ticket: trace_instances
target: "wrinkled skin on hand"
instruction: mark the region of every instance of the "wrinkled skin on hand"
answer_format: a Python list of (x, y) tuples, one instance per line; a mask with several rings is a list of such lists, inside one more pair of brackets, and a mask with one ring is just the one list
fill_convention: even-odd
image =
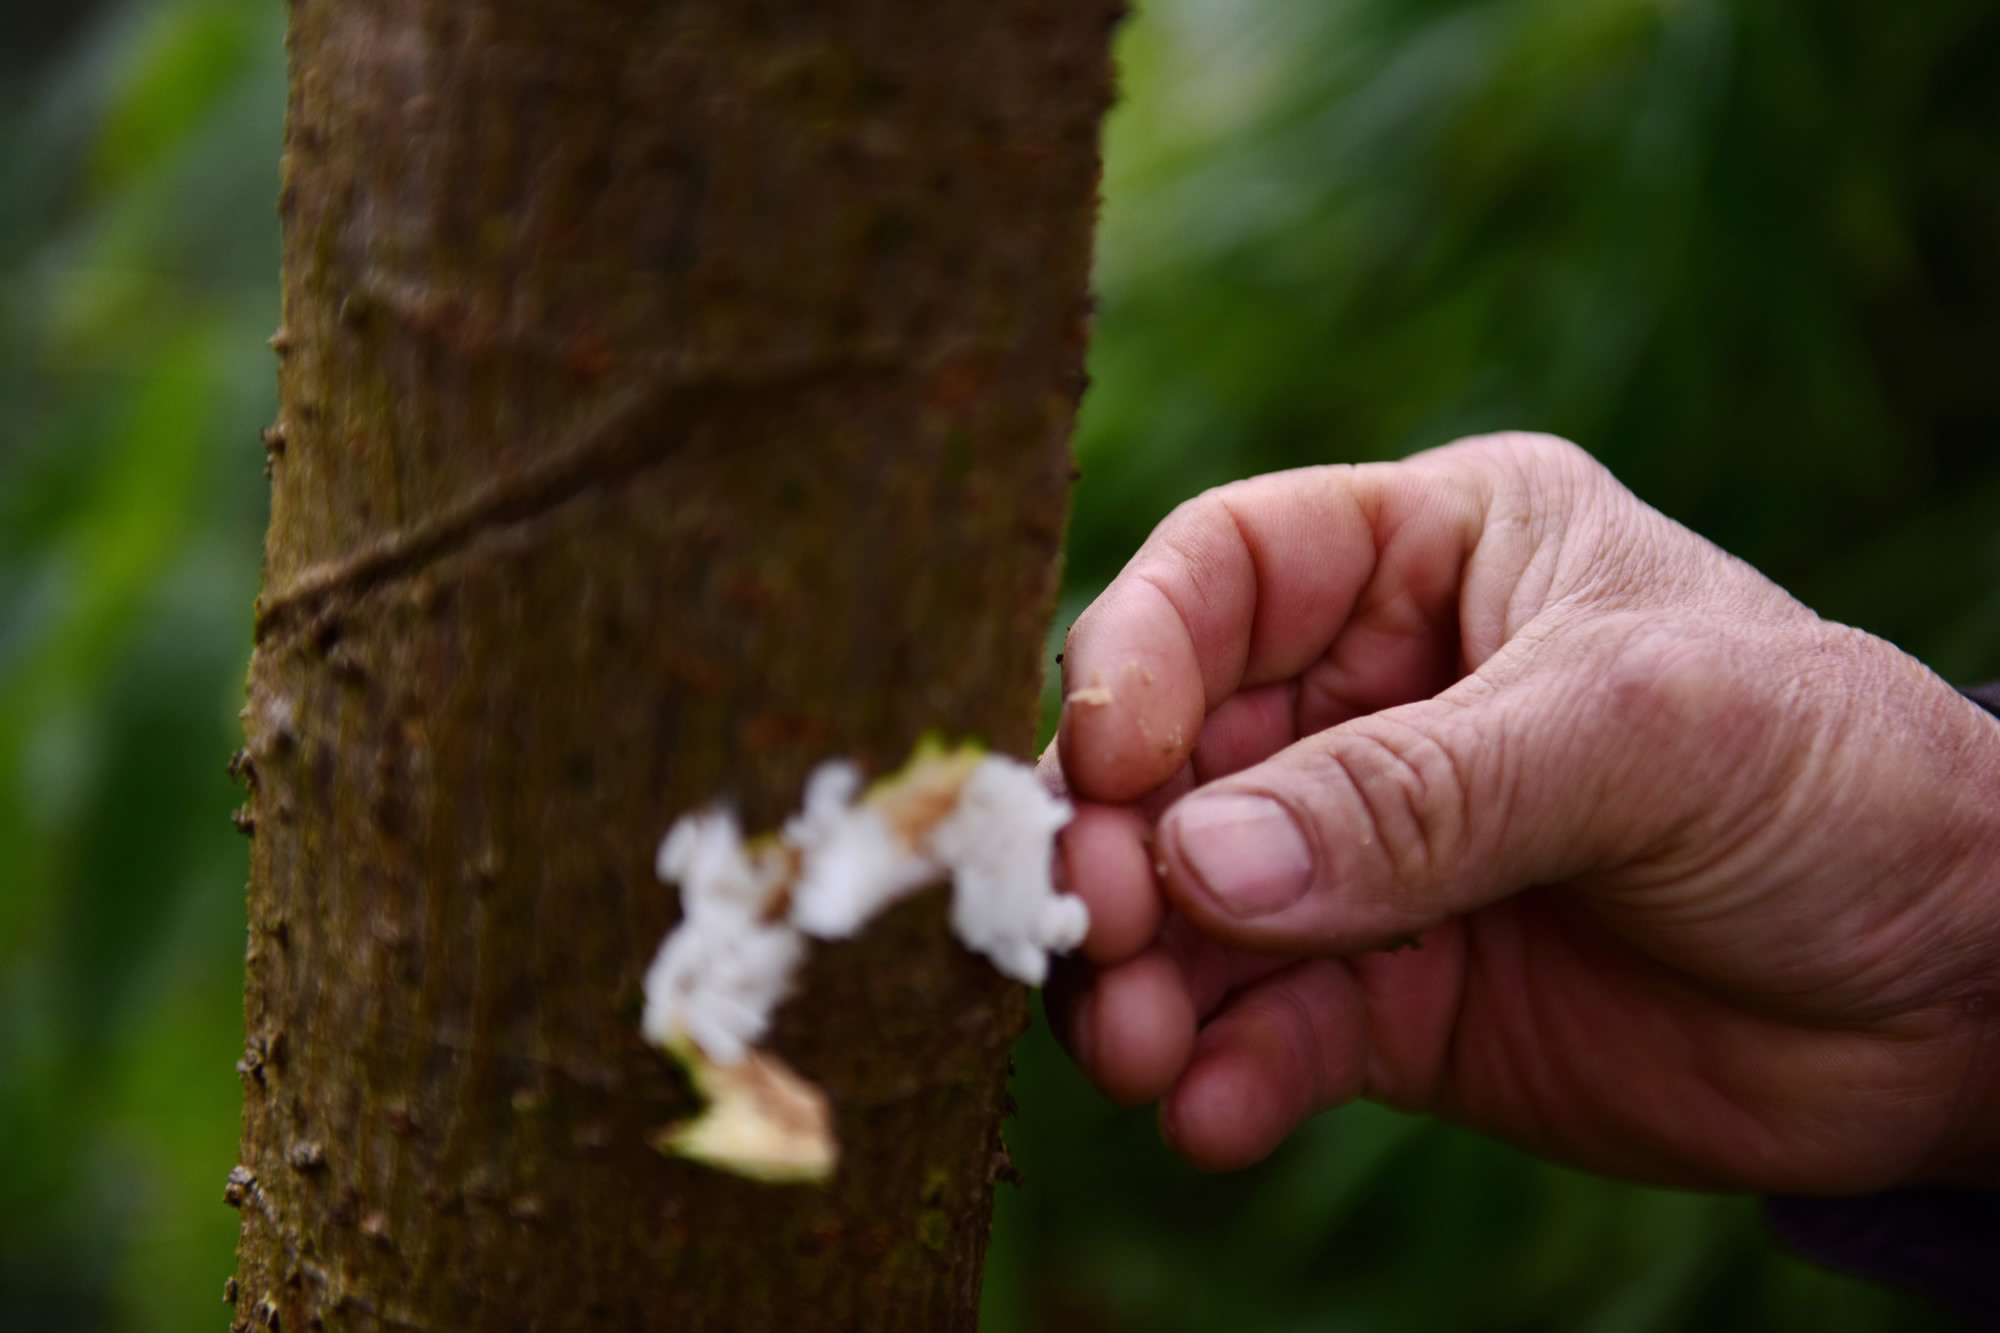
[(1221, 1170), (1260, 1159), (1305, 1115), (1360, 1096), (1444, 1116), (1589, 1169), (1673, 1185), (1806, 1193), (1864, 1192), (1915, 1181), (1991, 1183), (2000, 1177), (2000, 725), (1889, 643), (1820, 619), (1762, 576), (1638, 501), (1580, 449), (1542, 436), (1474, 439), (1393, 464), (1304, 469), (1218, 488), (1174, 512), (1071, 630), (1063, 665), (1070, 699), (1042, 772), (1080, 806), (1059, 850), (1060, 873), (1092, 908), (1086, 965), (1050, 994), (1055, 1022), (1084, 1070), (1118, 1101), (1160, 1100), (1163, 1133), (1194, 1164)]

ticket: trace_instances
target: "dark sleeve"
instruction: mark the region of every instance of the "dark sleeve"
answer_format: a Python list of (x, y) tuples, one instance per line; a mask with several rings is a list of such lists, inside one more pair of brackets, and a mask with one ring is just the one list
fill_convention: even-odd
[[(1775, 1232), (1791, 1248), (1823, 1266), (1901, 1287), (1969, 1320), (1975, 1329), (2000, 1333), (2000, 1193), (1934, 1188), (1914, 1188), (1859, 1198), (1770, 1198), (1765, 1210)], [(1967, 690), (1967, 695), (2000, 719), (2000, 683)]]
[(1899, 1287), (1963, 1317), (1983, 1333), (2000, 1333), (2000, 1194), (1924, 1186), (1858, 1198), (1775, 1197), (1766, 1200), (1765, 1213), (1778, 1237), (1790, 1248), (1822, 1266)]

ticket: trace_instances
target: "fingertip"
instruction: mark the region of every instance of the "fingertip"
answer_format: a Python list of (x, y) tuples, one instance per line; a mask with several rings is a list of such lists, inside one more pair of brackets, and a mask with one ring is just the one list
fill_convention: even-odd
[(1250, 1165), (1272, 1152), (1305, 1116), (1359, 1094), (1363, 1077), (1360, 998), (1350, 968), (1336, 960), (1308, 960), (1248, 988), (1202, 1030), (1187, 1066), (1163, 1101), (1160, 1128), (1169, 1145), (1201, 1170), (1223, 1171)]
[(1035, 766), (1036, 776), (1051, 795), (1065, 799), (1070, 795), (1068, 784), (1062, 768), (1058, 742), (1052, 739), (1038, 758)]
[(1159, 1129), (1167, 1145), (1200, 1171), (1227, 1172), (1255, 1164), (1276, 1148), (1296, 1120), (1276, 1113), (1261, 1068), (1239, 1050), (1223, 1049), (1197, 1059), (1160, 1102)]
[(1151, 950), (1127, 962), (1101, 971), (1085, 997), (1072, 1008), (1071, 1050), (1084, 1071), (1112, 1101), (1133, 1106), (1160, 1097), (1182, 1073), (1195, 1043), (1196, 1017), (1186, 986), (1173, 960), (1161, 950)]
[(1146, 795), (1186, 763), (1199, 736), (1206, 709), (1206, 694), (1200, 665), (1185, 625), (1162, 593), (1143, 579), (1116, 583), (1073, 628), (1064, 666), (1065, 696), (1058, 738), (1062, 768), (1078, 795), (1109, 803), (1128, 803)]
[(1165, 909), (1154, 874), (1150, 827), (1138, 812), (1126, 807), (1085, 804), (1078, 806), (1058, 845), (1064, 887), (1084, 900), (1090, 911), (1089, 932), (1081, 949), (1092, 963), (1111, 965), (1130, 959), (1154, 940)]

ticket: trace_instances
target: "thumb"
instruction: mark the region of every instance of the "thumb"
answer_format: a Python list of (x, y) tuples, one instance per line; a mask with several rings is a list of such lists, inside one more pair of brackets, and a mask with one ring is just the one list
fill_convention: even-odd
[(1533, 885), (1575, 880), (1657, 854), (1701, 822), (1702, 812), (1726, 805), (1721, 789), (1752, 768), (1759, 730), (1747, 717), (1727, 651), (1665, 626), (1632, 634), (1592, 635), (1604, 648), (1540, 641), (1511, 644), (1476, 673), (1434, 698), (1365, 716), (1304, 738), (1260, 764), (1191, 792), (1162, 817), (1159, 842), (1169, 898), (1204, 932), (1237, 947), (1278, 952), (1342, 954), (1378, 948)]

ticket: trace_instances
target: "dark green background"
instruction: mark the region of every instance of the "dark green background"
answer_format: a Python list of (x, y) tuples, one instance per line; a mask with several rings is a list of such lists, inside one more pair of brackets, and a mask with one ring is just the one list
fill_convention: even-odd
[[(1471, 431), (1521, 425), (1579, 439), (1648, 500), (1766, 570), (1822, 612), (1887, 635), (1959, 681), (2000, 672), (2000, 138), (2000, 7), (1934, 0), (1150, 0), (1121, 35), (1125, 97), (1109, 128), (1098, 325), (1061, 629), (1171, 505), (1215, 481), (1302, 462), (1388, 458)], [(220, 1329), (235, 1227), (219, 1196), (235, 1143), (244, 859), (222, 763), (234, 747), (265, 506), (258, 430), (271, 416), (283, 12), (271, 0), (101, 1), (0, 11), (0, 1330)], [(1145, 1113), (1116, 1113), (1090, 1092), (1037, 1031), (1022, 1048), (1013, 1143), (1027, 1186), (1004, 1194), (988, 1288), (988, 1327), (1013, 1330), (1882, 1329), (1924, 1326), (1911, 1305), (1776, 1255), (1749, 1202), (1631, 1189), (1548, 1167), (1457, 1132), (1362, 1105), (1318, 1119), (1262, 1169), (1200, 1178), (1167, 1158)]]

